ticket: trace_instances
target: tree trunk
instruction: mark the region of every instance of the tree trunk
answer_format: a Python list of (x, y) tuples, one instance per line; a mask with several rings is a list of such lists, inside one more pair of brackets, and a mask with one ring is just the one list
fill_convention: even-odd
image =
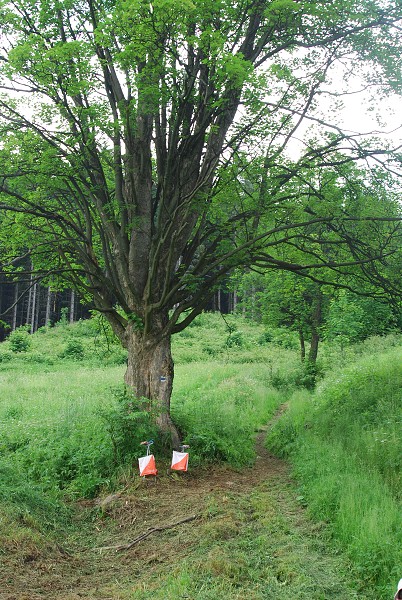
[(237, 308), (238, 300), (237, 290), (234, 290), (233, 295), (233, 313), (236, 313)]
[(170, 400), (173, 386), (174, 366), (171, 351), (171, 342), (170, 337), (162, 337), (156, 332), (150, 333), (146, 335), (131, 323), (126, 330), (126, 341), (128, 352), (128, 361), (125, 382), (134, 392), (137, 398), (145, 398), (149, 400), (149, 408), (156, 416), (156, 423), (162, 431), (171, 435), (173, 448), (178, 448), (180, 444), (179, 434), (170, 416)]
[(37, 293), (35, 310), (34, 323), (34, 331), (38, 331), (39, 321), (39, 316), (41, 305), (40, 301), (41, 299), (41, 288), (38, 283), (37, 286)]
[(306, 352), (304, 334), (303, 332), (300, 328), (299, 333), (300, 348), (301, 356), (301, 361), (304, 362), (306, 356)]
[(315, 364), (317, 359), (318, 353), (318, 348), (320, 337), (319, 330), (322, 320), (322, 304), (323, 296), (320, 290), (316, 295), (314, 302), (312, 316), (311, 333), (311, 340), (309, 354), (309, 362)]
[(254, 320), (255, 320), (255, 288), (254, 283), (251, 288), (251, 319)]
[(12, 325), (12, 331), (16, 331), (15, 330), (17, 326), (17, 320), (18, 302), (18, 298), (19, 286), (18, 282), (15, 283), (14, 304), (13, 312)]
[(30, 331), (32, 335), (35, 331), (35, 317), (36, 311), (37, 295), (37, 291), (38, 285), (39, 284), (35, 283), (32, 290), (32, 295), (31, 300), (32, 304), (30, 316), (30, 326), (31, 324)]
[(313, 331), (310, 344), (309, 355), (309, 362), (315, 364), (317, 359), (318, 354), (319, 338), (319, 334), (315, 331)]
[(51, 308), (51, 301), (52, 293), (50, 287), (48, 287), (47, 290), (46, 304), (45, 321), (45, 326), (49, 326), (50, 322)]
[(75, 294), (74, 290), (71, 290), (70, 298), (70, 302), (69, 319), (70, 324), (73, 324), (74, 322), (75, 308)]
[(32, 295), (33, 291), (32, 289), (32, 285), (31, 283), (33, 278), (31, 274), (30, 279), (30, 285), (28, 295), (27, 305), (26, 320), (26, 325), (29, 325), (31, 322), (31, 313)]

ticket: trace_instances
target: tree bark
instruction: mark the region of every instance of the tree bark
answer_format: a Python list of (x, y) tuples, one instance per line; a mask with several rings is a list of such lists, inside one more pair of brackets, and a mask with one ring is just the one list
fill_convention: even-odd
[(319, 335), (317, 332), (313, 332), (312, 335), (310, 344), (309, 355), (309, 362), (313, 364), (315, 364), (317, 360), (318, 353), (319, 339)]
[(306, 356), (306, 352), (304, 334), (303, 332), (300, 328), (299, 333), (300, 349), (301, 357), (301, 361), (304, 362)]
[(233, 295), (233, 313), (236, 313), (237, 308), (238, 300), (237, 290), (234, 290)]
[(36, 312), (37, 296), (38, 285), (39, 284), (35, 283), (32, 290), (32, 294), (31, 301), (32, 303), (30, 317), (30, 326), (31, 324), (30, 331), (32, 335), (35, 331), (35, 316)]
[(146, 398), (150, 409), (155, 415), (156, 423), (162, 432), (170, 434), (173, 448), (178, 448), (180, 444), (180, 436), (170, 416), (170, 400), (173, 386), (174, 366), (171, 350), (171, 341), (170, 336), (163, 336), (156, 330), (146, 334), (130, 322), (126, 332), (126, 344), (128, 352), (128, 361), (125, 382), (133, 391), (137, 398)]
[(33, 277), (31, 273), (30, 278), (30, 283), (28, 295), (27, 304), (26, 321), (26, 325), (29, 325), (31, 322), (31, 313), (32, 295), (33, 291), (32, 286), (32, 281)]
[(12, 331), (16, 331), (15, 330), (17, 326), (17, 321), (18, 301), (18, 297), (19, 285), (17, 281), (15, 285), (14, 300), (13, 316), (12, 321)]
[(75, 294), (74, 290), (71, 290), (70, 297), (70, 301), (69, 320), (70, 324), (74, 323), (75, 307)]
[(51, 308), (51, 301), (52, 293), (50, 287), (48, 287), (47, 290), (46, 303), (45, 322), (45, 326), (49, 326), (50, 322)]
[(309, 352), (309, 362), (315, 364), (317, 359), (318, 353), (318, 347), (320, 338), (319, 327), (321, 326), (322, 318), (322, 306), (323, 296), (320, 290), (317, 294), (315, 298), (312, 316), (311, 332), (312, 331), (310, 347)]
[(35, 333), (38, 329), (39, 323), (39, 315), (41, 307), (41, 289), (39, 285), (40, 284), (36, 284), (37, 288), (36, 301), (35, 311), (34, 322), (34, 331)]

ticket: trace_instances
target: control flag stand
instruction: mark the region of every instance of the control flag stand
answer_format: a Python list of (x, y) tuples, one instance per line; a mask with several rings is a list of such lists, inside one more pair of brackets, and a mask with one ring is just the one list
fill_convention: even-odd
[(139, 466), (140, 476), (146, 479), (146, 476), (156, 476), (158, 472), (156, 468), (155, 458), (153, 454), (150, 453), (150, 446), (154, 443), (153, 439), (142, 442), (141, 441), (141, 445), (145, 445), (147, 448), (147, 452), (146, 456), (140, 457), (138, 460)]
[(190, 446), (184, 444), (180, 446), (180, 452), (173, 451), (171, 467), (169, 468), (173, 471), (178, 471), (187, 472), (188, 468), (189, 453), (184, 451), (189, 449)]

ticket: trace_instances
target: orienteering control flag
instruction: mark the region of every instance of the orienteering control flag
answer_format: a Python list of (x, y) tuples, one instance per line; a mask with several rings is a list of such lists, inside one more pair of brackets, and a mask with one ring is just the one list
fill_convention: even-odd
[(181, 452), (173, 451), (172, 461), (171, 468), (172, 470), (181, 471), (187, 471), (189, 454), (185, 452)]
[(138, 459), (139, 465), (140, 476), (153, 475), (157, 475), (158, 472), (156, 468), (155, 458), (153, 454), (141, 457)]

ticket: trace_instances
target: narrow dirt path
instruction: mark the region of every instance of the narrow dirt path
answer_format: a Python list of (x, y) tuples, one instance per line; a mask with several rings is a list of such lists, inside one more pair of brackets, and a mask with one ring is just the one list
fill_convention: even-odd
[[(161, 475), (154, 481), (137, 480), (126, 490), (110, 499), (101, 510), (88, 503), (81, 510), (73, 529), (80, 532), (73, 537), (68, 536), (58, 546), (52, 545), (42, 553), (22, 549), (14, 555), (2, 558), (0, 600), (158, 600), (182, 599), (199, 600), (214, 598), (221, 600), (283, 600), (293, 597), (308, 600), (350, 600), (358, 596), (345, 582), (346, 565), (337, 557), (328, 552), (328, 544), (321, 527), (311, 524), (297, 499), (297, 492), (285, 462), (271, 455), (263, 446), (267, 428), (258, 433), (256, 440), (257, 459), (253, 467), (239, 471), (223, 466), (192, 470), (186, 474), (170, 476), (166, 464), (160, 471)], [(198, 515), (195, 520), (151, 535), (127, 551), (101, 550), (107, 546), (116, 546), (128, 543), (149, 528), (171, 524), (192, 515)], [(92, 510), (93, 520), (88, 522), (88, 510)]]

